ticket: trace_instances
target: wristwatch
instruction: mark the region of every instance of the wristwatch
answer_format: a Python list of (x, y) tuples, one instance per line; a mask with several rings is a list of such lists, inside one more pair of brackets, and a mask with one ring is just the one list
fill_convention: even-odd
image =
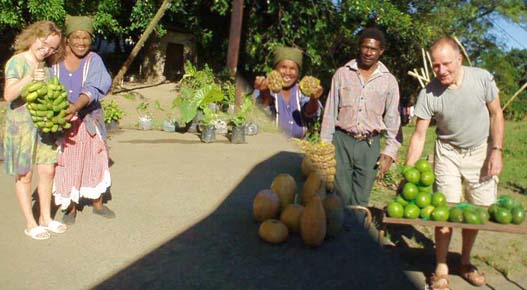
[(491, 150), (503, 151), (503, 148), (497, 146), (495, 146), (491, 148), (493, 149)]

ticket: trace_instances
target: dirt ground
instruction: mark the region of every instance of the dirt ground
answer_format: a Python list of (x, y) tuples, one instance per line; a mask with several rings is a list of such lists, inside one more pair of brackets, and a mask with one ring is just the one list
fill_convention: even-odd
[[(0, 226), (3, 232), (0, 242), (0, 289), (426, 289), (424, 283), (425, 275), (431, 271), (433, 251), (408, 248), (378, 247), (374, 230), (367, 232), (357, 226), (315, 249), (306, 248), (299, 237), (293, 235), (284, 245), (270, 246), (258, 239), (257, 226), (251, 216), (252, 199), (260, 189), (268, 188), (274, 176), (280, 173), (289, 173), (296, 179), (300, 188), (303, 181), (299, 167), (301, 159), (298, 149), (278, 133), (264, 133), (247, 137), (247, 144), (233, 145), (223, 136), (218, 136), (217, 142), (209, 144), (201, 143), (197, 135), (127, 129), (112, 134), (109, 141), (111, 159), (115, 162), (111, 168), (112, 179), (111, 198), (107, 204), (118, 214), (116, 219), (106, 220), (92, 214), (88, 205), (78, 214), (77, 221), (65, 234), (57, 235), (46, 241), (31, 240), (23, 234), (24, 223), (14, 191), (12, 178), (0, 171), (0, 192), (4, 198), (0, 206)], [(504, 290), (527, 289), (527, 276), (519, 274), (507, 279), (495, 271), (487, 274), (488, 286), (481, 288), (472, 287), (455, 275), (450, 275), (453, 289), (495, 289)], [(141, 89), (140, 93), (148, 99), (158, 99), (168, 103), (174, 94), (171, 83), (163, 86)], [(123, 120), (123, 126), (132, 128), (137, 116), (130, 114)], [(133, 101), (126, 102), (114, 95), (127, 109), (132, 112), (136, 105)]]

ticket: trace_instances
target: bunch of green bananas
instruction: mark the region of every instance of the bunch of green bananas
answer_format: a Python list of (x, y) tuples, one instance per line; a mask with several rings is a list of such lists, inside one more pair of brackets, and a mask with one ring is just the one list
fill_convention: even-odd
[(55, 133), (60, 132), (71, 127), (71, 124), (64, 119), (69, 103), (67, 99), (67, 93), (63, 85), (61, 85), (57, 77), (53, 77), (46, 83), (42, 81), (35, 81), (25, 86), (22, 91), (21, 96), (26, 100), (28, 109), (30, 113), (36, 128), (40, 130), (44, 133)]

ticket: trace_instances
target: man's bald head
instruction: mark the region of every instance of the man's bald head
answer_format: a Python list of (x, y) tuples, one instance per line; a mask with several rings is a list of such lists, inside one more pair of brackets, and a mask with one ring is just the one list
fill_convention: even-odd
[(430, 54), (434, 54), (432, 53), (437, 49), (442, 48), (446, 46), (448, 46), (453, 49), (456, 53), (460, 54), (461, 52), (459, 47), (456, 41), (451, 37), (446, 36), (438, 39), (433, 43), (430, 49)]

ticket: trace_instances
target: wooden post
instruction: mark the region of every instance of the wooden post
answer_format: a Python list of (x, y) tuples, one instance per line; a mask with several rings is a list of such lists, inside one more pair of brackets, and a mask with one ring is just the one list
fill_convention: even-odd
[(125, 62), (117, 74), (114, 78), (112, 84), (112, 92), (118, 87), (122, 81), (125, 74), (139, 52), (159, 21), (160, 21), (164, 14), (166, 10), (170, 7), (172, 0), (164, 0), (153, 19), (152, 19), (147, 27), (136, 44)]
[[(243, 0), (232, 0), (232, 10), (230, 27), (229, 42), (227, 56), (227, 66), (229, 69), (231, 79), (235, 80), (236, 76), (240, 43), (242, 22), (243, 20)], [(235, 81), (236, 89), (236, 106), (239, 107), (242, 102), (242, 95), (240, 86), (237, 81)]]
[(527, 81), (515, 94), (511, 97), (505, 105), (504, 105), (502, 110), (505, 111), (505, 110), (512, 102), (521, 92), (527, 88)]

